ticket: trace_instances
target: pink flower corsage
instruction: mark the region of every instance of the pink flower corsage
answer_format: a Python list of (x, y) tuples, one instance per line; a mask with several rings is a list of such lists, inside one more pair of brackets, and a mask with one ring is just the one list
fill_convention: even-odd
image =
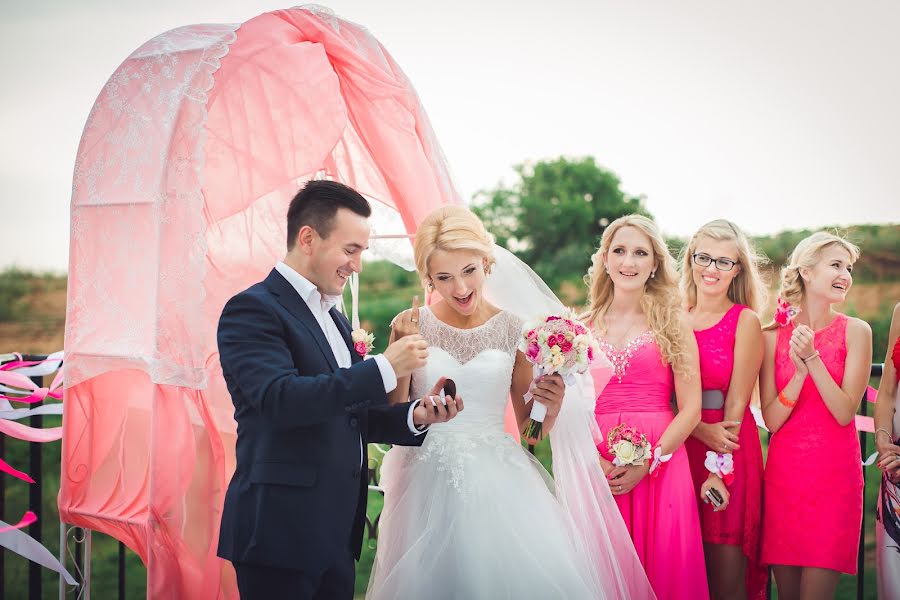
[(672, 457), (672, 453), (663, 455), (660, 445), (656, 445), (653, 450), (653, 460), (650, 467), (649, 474), (654, 477), (658, 477), (663, 470), (665, 465)]
[(708, 471), (720, 477), (726, 485), (730, 485), (734, 479), (734, 469), (733, 456), (730, 454), (722, 454), (707, 450), (704, 465)]
[(364, 329), (360, 328), (359, 329), (353, 330), (351, 334), (351, 339), (353, 343), (354, 349), (360, 356), (365, 357), (373, 348), (375, 336)]
[(777, 300), (777, 305), (773, 320), (780, 326), (786, 326), (797, 314), (800, 311), (790, 304), (779, 297)]

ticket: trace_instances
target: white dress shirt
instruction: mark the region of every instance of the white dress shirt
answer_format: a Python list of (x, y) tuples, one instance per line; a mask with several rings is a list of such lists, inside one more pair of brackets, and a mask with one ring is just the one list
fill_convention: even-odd
[[(279, 261), (275, 268), (291, 285), (309, 308), (325, 336), (333, 353), (337, 365), (341, 368), (349, 368), (352, 364), (350, 351), (329, 311), (341, 300), (339, 296), (322, 295), (314, 284), (283, 262)], [(380, 354), (370, 357), (376, 362), (384, 385), (385, 393), (389, 393), (397, 387), (397, 378), (391, 363), (384, 355)], [(413, 420), (413, 411), (420, 400), (411, 403), (407, 418), (407, 426), (414, 435), (421, 435), (426, 429), (420, 430), (415, 427)], [(360, 462), (362, 462), (362, 439), (360, 435)]]

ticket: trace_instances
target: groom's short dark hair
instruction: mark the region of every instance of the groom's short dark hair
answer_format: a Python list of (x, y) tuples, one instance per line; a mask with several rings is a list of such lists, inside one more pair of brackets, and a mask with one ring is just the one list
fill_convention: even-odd
[(323, 238), (327, 238), (333, 229), (335, 216), (339, 208), (345, 208), (361, 216), (368, 218), (371, 214), (371, 208), (367, 200), (353, 188), (335, 181), (325, 180), (311, 180), (304, 185), (291, 201), (287, 216), (287, 248), (289, 252), (294, 246), (298, 232), (305, 225), (312, 227)]

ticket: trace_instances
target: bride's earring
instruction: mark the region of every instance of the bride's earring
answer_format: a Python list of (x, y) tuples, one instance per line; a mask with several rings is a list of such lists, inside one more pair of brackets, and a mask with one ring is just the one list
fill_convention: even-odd
[(433, 291), (434, 289), (434, 285), (432, 281), (432, 280), (429, 279), (426, 283), (426, 286), (429, 292)]

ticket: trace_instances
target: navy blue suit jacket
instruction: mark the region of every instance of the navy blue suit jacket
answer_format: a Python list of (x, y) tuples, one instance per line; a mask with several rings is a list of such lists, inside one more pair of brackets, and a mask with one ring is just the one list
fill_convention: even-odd
[[(407, 427), (408, 403), (390, 407), (376, 361), (362, 359), (352, 348), (349, 322), (334, 308), (330, 313), (350, 350), (353, 363), (350, 368), (338, 368), (333, 353), (319, 325), (306, 303), (282, 275), (274, 269), (265, 280), (229, 299), (220, 318), (217, 338), (223, 374), (234, 404), (237, 424), (236, 469), (226, 493), (217, 554), (233, 562), (301, 570), (314, 575), (324, 571), (349, 550), (358, 560), (363, 535), (367, 489), (367, 442), (419, 445), (424, 436), (414, 436)], [(360, 435), (363, 443), (363, 456), (360, 464)]]

